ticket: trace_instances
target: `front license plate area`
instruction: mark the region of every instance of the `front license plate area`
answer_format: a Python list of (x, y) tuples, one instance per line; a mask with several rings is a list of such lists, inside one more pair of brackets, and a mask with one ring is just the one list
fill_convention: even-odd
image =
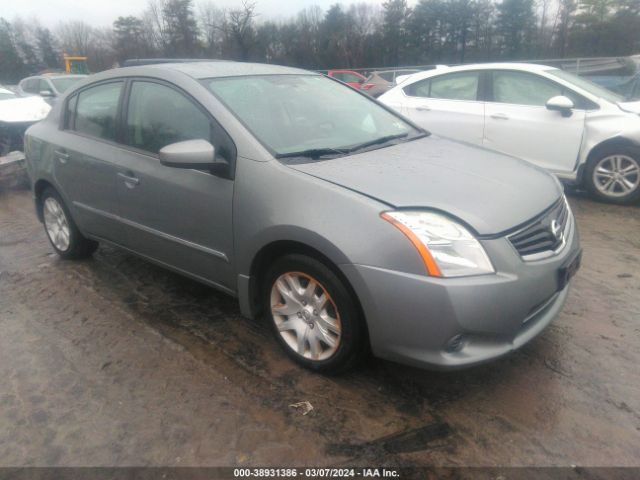
[(571, 279), (577, 272), (581, 265), (582, 250), (579, 250), (568, 262), (559, 269), (558, 274), (558, 289), (559, 291), (564, 289)]

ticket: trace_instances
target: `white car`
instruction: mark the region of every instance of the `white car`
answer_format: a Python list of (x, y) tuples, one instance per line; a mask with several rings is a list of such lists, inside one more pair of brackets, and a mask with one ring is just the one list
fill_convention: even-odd
[(23, 138), (25, 130), (33, 124), (45, 118), (51, 109), (51, 106), (40, 97), (29, 97), (23, 98), (19, 97), (13, 92), (7, 89), (0, 87), (0, 156), (6, 155), (10, 152), (16, 150), (22, 150), (23, 146)]
[(445, 67), (414, 74), (380, 97), (380, 101), (400, 112), (420, 126), (438, 135), (467, 142), (522, 158), (552, 172), (568, 183), (581, 184), (599, 199), (620, 204), (630, 203), (640, 198), (640, 102), (624, 102), (622, 97), (575, 75), (559, 69), (541, 65), (508, 63), (495, 63)]

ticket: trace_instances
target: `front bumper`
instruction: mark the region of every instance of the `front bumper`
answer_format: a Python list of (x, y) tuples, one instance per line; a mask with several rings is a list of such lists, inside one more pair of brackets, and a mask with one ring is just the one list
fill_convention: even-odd
[[(558, 271), (581, 250), (575, 222), (572, 217), (566, 247), (555, 256), (539, 261), (526, 262), (521, 259), (506, 238), (481, 241), (496, 268), (496, 274), (458, 278), (439, 278), (393, 271), (371, 266), (355, 265), (341, 265), (342, 269), (358, 295), (367, 321), (372, 351), (379, 357), (424, 368), (441, 369), (452, 369), (479, 364), (502, 356), (522, 346), (542, 331), (560, 312), (568, 295), (569, 285), (562, 285)], [(450, 343), (457, 338), (458, 342)]]

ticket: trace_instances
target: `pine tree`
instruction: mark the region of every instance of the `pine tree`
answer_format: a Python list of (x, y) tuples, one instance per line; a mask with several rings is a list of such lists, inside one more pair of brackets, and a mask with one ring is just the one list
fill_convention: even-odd
[(497, 29), (502, 38), (502, 49), (504, 57), (511, 60), (527, 58), (532, 52), (533, 40), (536, 28), (536, 16), (533, 0), (505, 0), (498, 6)]

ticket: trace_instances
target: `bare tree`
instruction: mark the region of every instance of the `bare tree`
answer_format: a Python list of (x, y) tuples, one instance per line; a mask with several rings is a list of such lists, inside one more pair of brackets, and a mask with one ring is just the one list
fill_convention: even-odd
[(255, 35), (254, 20), (257, 15), (255, 11), (256, 3), (246, 0), (242, 0), (242, 8), (233, 9), (228, 12), (228, 18), (226, 26), (237, 47), (240, 59), (243, 60), (248, 60), (252, 41)]
[(365, 60), (370, 41), (372, 36), (381, 23), (381, 13), (380, 8), (369, 3), (361, 2), (356, 4), (352, 4), (347, 13), (350, 20), (350, 27), (347, 33), (348, 43), (350, 50), (350, 63), (357, 65), (363, 65)]
[(71, 21), (63, 22), (59, 24), (56, 30), (57, 35), (64, 53), (75, 55), (87, 55), (92, 40), (93, 32), (93, 27), (87, 23), (79, 20), (73, 20)]
[(116, 63), (116, 51), (114, 47), (114, 41), (113, 30), (110, 28), (95, 28), (88, 24), (82, 21), (70, 21), (59, 24), (56, 31), (59, 41), (64, 53), (75, 55), (87, 56), (87, 62), (91, 71), (98, 71), (110, 68)]
[(144, 34), (148, 41), (152, 43), (155, 49), (165, 54), (167, 47), (166, 23), (164, 22), (163, 9), (164, 5), (162, 0), (149, 0), (147, 8), (143, 13), (142, 17)]
[(204, 42), (205, 53), (209, 56), (215, 58), (223, 56), (223, 47), (226, 16), (225, 11), (215, 6), (214, 2), (208, 1), (198, 6), (200, 28)]

